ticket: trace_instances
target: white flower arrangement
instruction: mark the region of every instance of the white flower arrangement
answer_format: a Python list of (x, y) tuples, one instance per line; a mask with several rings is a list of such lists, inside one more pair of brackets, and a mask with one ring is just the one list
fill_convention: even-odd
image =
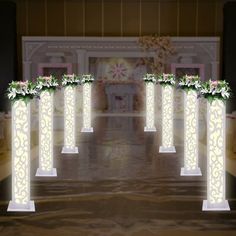
[(62, 77), (62, 86), (75, 86), (79, 84), (80, 82), (80, 78), (74, 74), (64, 74)]
[(13, 101), (20, 100), (20, 99), (26, 101), (24, 102), (28, 102), (31, 98), (32, 99), (38, 94), (37, 91), (35, 84), (34, 84), (30, 81), (26, 80), (28, 81), (11, 81), (13, 82), (9, 83), (9, 86), (7, 90), (7, 95), (9, 99)]
[(232, 94), (228, 82), (227, 82), (224, 80), (209, 80), (209, 81), (202, 83), (200, 93), (210, 102), (211, 102), (215, 99), (217, 99), (226, 100), (230, 98)]
[(138, 41), (138, 43), (142, 49), (146, 52), (153, 51), (155, 52), (154, 57), (154, 59), (149, 57), (144, 57), (145, 64), (150, 66), (151, 70), (152, 68), (153, 73), (162, 73), (164, 70), (165, 61), (169, 58), (168, 57), (175, 53), (175, 49), (173, 43), (170, 37), (160, 36), (162, 37), (160, 37), (156, 35), (152, 35), (148, 36), (141, 36)]
[(157, 80), (155, 74), (146, 74), (143, 78), (143, 79), (147, 84), (149, 82), (156, 83)]
[(160, 84), (160, 85), (164, 86), (169, 85), (174, 86), (175, 84), (175, 78), (174, 74), (168, 74), (162, 73), (164, 74), (159, 75), (157, 79), (157, 80)]
[(94, 81), (94, 77), (90, 74), (83, 74), (82, 76), (81, 83), (83, 84), (88, 83), (92, 83)]
[(52, 91), (56, 90), (57, 86), (59, 85), (57, 80), (54, 76), (50, 75), (51, 76), (39, 76), (36, 80), (36, 86), (39, 91), (42, 91), (47, 90), (52, 92)]
[(186, 75), (181, 78), (180, 79), (179, 83), (179, 87), (186, 91), (187, 93), (190, 90), (194, 90), (199, 91), (199, 90), (201, 87), (200, 77), (196, 75)]

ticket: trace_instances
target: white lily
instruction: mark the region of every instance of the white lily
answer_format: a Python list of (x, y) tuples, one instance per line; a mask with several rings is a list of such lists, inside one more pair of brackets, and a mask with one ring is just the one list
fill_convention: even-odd
[(230, 96), (229, 92), (227, 92), (225, 88), (222, 88), (221, 93), (222, 97), (227, 98), (229, 98), (229, 94)]

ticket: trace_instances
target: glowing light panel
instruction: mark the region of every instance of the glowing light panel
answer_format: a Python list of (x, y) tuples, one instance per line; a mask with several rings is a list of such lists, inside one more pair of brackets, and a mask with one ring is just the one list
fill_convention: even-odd
[(36, 176), (57, 176), (55, 167), (54, 169), (53, 166), (53, 93), (51, 93), (47, 91), (42, 91), (40, 95), (39, 106), (39, 167), (37, 171)]
[(226, 117), (225, 105), (222, 100), (217, 99), (212, 102), (211, 105), (208, 101), (207, 108), (207, 118), (208, 122), (207, 127), (207, 200), (203, 200), (203, 210), (206, 211), (230, 210), (228, 202), (225, 198), (225, 115)]
[(151, 82), (147, 83), (146, 84), (146, 125), (144, 129), (144, 131), (149, 132), (147, 131), (151, 132), (156, 131), (156, 129), (154, 123), (154, 90), (154, 84)]
[(201, 171), (199, 167), (198, 166), (198, 105), (197, 92), (192, 90), (191, 90), (187, 92), (184, 92), (184, 166), (181, 170), (181, 175), (183, 176), (187, 175), (192, 176), (197, 176), (201, 175)]
[(64, 146), (62, 150), (62, 153), (78, 153), (78, 147), (74, 146), (76, 145), (75, 134), (75, 102), (76, 88), (71, 86), (66, 86), (64, 90)]
[(173, 145), (173, 87), (169, 85), (165, 86), (162, 86), (162, 146), (160, 146), (159, 151), (160, 152), (167, 152), (167, 153), (171, 152), (176, 152), (175, 149), (175, 147)]
[(93, 128), (91, 126), (91, 83), (84, 83), (83, 86), (83, 127), (81, 131), (82, 132), (93, 132)]
[(10, 201), (7, 211), (35, 211), (34, 202), (30, 200), (30, 103), (26, 104), (24, 101), (20, 100), (19, 101), (15, 101), (12, 107), (12, 201)]

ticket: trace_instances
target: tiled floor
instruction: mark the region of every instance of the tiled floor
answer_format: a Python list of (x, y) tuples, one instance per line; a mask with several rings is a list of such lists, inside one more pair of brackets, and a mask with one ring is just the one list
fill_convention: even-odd
[(200, 166), (203, 173), (203, 177), (180, 177), (180, 171), (183, 161), (183, 148), (180, 142), (176, 148), (177, 154), (158, 154), (160, 135), (159, 130), (155, 133), (143, 133), (144, 126), (142, 117), (100, 117), (95, 120), (94, 133), (84, 133), (79, 135), (79, 155), (65, 155), (60, 153), (61, 147), (55, 146), (55, 164), (58, 174), (58, 178), (40, 178), (34, 177), (38, 162), (37, 157), (32, 161), (32, 198), (35, 202), (36, 208), (36, 213), (7, 213), (6, 209), (10, 196), (10, 177), (0, 183), (0, 235), (45, 235), (114, 236), (128, 235), (133, 236), (154, 236), (181, 235), (196, 236), (204, 235), (225, 236), (236, 235), (236, 179), (227, 173), (227, 195), (231, 208), (231, 212), (201, 212), (202, 200), (206, 198), (206, 159), (205, 155), (200, 155)]

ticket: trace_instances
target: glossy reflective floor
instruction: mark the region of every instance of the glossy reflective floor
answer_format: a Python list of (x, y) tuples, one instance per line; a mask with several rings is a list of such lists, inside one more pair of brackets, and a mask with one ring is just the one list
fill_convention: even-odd
[(158, 128), (156, 133), (143, 133), (144, 125), (142, 117), (99, 117), (95, 119), (94, 133), (80, 133), (78, 139), (79, 155), (71, 155), (61, 154), (61, 146), (55, 147), (55, 164), (58, 174), (58, 178), (42, 178), (34, 177), (37, 167), (38, 159), (32, 160), (32, 198), (35, 202), (36, 208), (36, 213), (7, 213), (6, 209), (10, 196), (10, 178), (6, 179), (0, 183), (0, 236), (11, 235), (50, 235), (112, 236), (122, 236), (185, 235), (191, 236), (206, 235), (236, 235), (236, 183), (235, 178), (227, 174), (227, 196), (231, 208), (231, 212), (202, 212), (202, 200), (206, 198), (206, 159), (205, 155), (200, 155), (200, 166), (203, 173), (203, 177), (180, 177), (180, 169), (183, 164), (183, 147), (180, 141), (176, 148), (177, 154), (159, 154), (160, 132)]

